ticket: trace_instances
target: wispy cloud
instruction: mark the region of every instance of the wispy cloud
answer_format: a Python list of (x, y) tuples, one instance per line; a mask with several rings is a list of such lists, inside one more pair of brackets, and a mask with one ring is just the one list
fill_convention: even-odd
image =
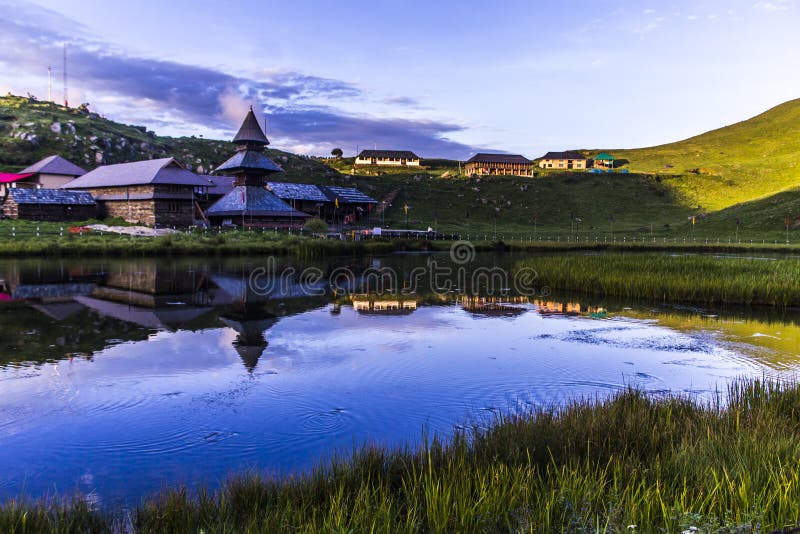
[[(0, 62), (14, 72), (27, 75), (38, 75), (61, 54), (61, 46), (68, 46), (70, 76), (85, 92), (95, 96), (113, 118), (146, 124), (177, 123), (186, 134), (199, 127), (211, 132), (229, 132), (236, 127), (248, 105), (269, 111), (271, 133), (278, 145), (314, 150), (325, 150), (332, 146), (352, 147), (356, 145), (375, 142), (388, 148), (409, 148), (430, 156), (462, 157), (472, 151), (472, 147), (446, 139), (448, 134), (464, 130), (463, 126), (442, 122), (393, 118), (379, 119), (366, 115), (353, 116), (336, 107), (336, 103), (368, 98), (363, 90), (350, 82), (284, 70), (265, 70), (247, 75), (234, 75), (217, 69), (154, 58), (132, 56), (110, 44), (94, 38), (76, 22), (26, 2), (0, 0), (0, 11), (12, 15), (0, 21)], [(399, 108), (417, 106), (413, 98), (396, 95), (379, 99), (384, 104)]]
[(789, 9), (793, 4), (788, 0), (773, 0), (769, 1), (759, 1), (755, 3), (753, 7), (757, 9), (770, 12), (785, 11)]

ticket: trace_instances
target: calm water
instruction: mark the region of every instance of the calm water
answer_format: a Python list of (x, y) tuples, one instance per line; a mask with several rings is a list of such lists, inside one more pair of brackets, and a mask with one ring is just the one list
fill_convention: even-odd
[[(265, 261), (0, 261), (0, 500), (23, 493), (33, 496), (79, 492), (103, 504), (138, 501), (142, 496), (174, 483), (215, 486), (229, 474), (246, 468), (283, 474), (307, 468), (339, 451), (366, 443), (393, 445), (418, 443), (424, 432), (448, 435), (456, 424), (482, 420), (500, 411), (554, 404), (576, 397), (604, 395), (631, 384), (655, 392), (683, 392), (708, 398), (735, 376), (793, 375), (800, 360), (800, 330), (797, 312), (770, 316), (741, 311), (645, 306), (572, 296), (519, 299), (511, 289), (502, 293), (504, 305), (459, 300), (464, 283), (455, 274), (448, 292), (434, 294), (430, 284), (415, 285), (416, 291), (401, 298), (365, 296), (378, 286), (364, 276), (369, 268), (388, 267), (397, 275), (397, 289), (411, 286), (415, 271), (434, 260), (457, 268), (446, 256), (400, 255), (354, 261), (301, 262), (278, 261), (273, 272), (292, 273), (264, 291), (254, 291), (248, 279)], [(325, 281), (339, 264), (352, 268), (354, 296), (333, 291)], [(470, 265), (510, 268), (519, 256), (480, 256)], [(299, 274), (313, 266), (324, 278)]]

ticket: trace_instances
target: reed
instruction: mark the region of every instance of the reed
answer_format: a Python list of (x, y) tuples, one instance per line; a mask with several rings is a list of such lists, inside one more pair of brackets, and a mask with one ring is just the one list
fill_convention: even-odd
[(624, 299), (643, 299), (654, 302), (677, 302), (707, 304), (736, 304), (787, 307), (800, 305), (800, 260), (793, 258), (737, 258), (701, 255), (635, 254), (607, 254), (594, 256), (584, 255), (541, 256), (521, 261), (516, 268), (532, 269), (537, 273), (537, 286)]
[(579, 400), (557, 408), (543, 408), (528, 413), (505, 415), (487, 425), (476, 424), (467, 430), (458, 430), (446, 443), (434, 438), (418, 449), (389, 450), (368, 446), (346, 457), (339, 457), (307, 474), (281, 480), (249, 473), (230, 480), (216, 491), (193, 494), (179, 488), (150, 498), (128, 514), (93, 511), (83, 503), (52, 505), (13, 501), (0, 507), (0, 531), (10, 533), (53, 532), (395, 532), (677, 532), (694, 527), (702, 532), (750, 532), (797, 527), (800, 521), (800, 439), (800, 389), (793, 383), (756, 380), (733, 383), (726, 393), (704, 402), (680, 396), (653, 397), (631, 388), (606, 399)]

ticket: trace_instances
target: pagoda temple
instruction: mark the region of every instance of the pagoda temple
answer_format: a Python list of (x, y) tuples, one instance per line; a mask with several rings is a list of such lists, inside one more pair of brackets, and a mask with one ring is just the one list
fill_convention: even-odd
[(235, 154), (213, 171), (214, 174), (234, 176), (233, 189), (207, 209), (206, 215), (213, 225), (226, 225), (272, 227), (300, 227), (310, 215), (294, 209), (267, 189), (267, 180), (269, 176), (283, 171), (281, 167), (269, 158), (263, 151), (269, 142), (251, 107), (233, 141), (237, 146)]

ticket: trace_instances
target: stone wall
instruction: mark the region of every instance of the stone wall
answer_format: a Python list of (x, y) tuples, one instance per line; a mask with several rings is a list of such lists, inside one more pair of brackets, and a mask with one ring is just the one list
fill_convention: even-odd
[(64, 222), (85, 221), (97, 217), (97, 207), (93, 205), (69, 205), (47, 204), (18, 204), (9, 197), (4, 204), (2, 210), (5, 217), (12, 219), (58, 222)]

